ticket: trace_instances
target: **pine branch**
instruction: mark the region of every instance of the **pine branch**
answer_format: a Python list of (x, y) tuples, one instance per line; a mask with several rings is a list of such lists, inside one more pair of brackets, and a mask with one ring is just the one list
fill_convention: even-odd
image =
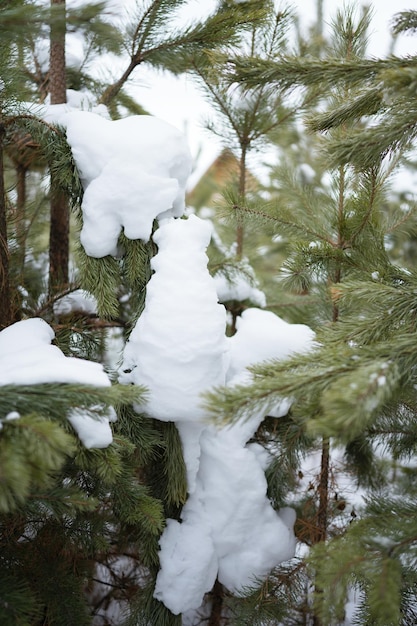
[(417, 135), (417, 109), (412, 107), (407, 110), (407, 116), (403, 116), (404, 110), (399, 103), (396, 111), (392, 108), (378, 124), (361, 131), (357, 130), (353, 132), (341, 142), (337, 140), (329, 144), (329, 150), (332, 158), (330, 163), (334, 166), (349, 163), (362, 170), (379, 164), (386, 156), (410, 150)]
[[(273, 225), (276, 232), (287, 235), (299, 237), (308, 240), (308, 242), (318, 240), (333, 247), (334, 243), (329, 237), (318, 231), (308, 228), (305, 223), (303, 224), (294, 219), (294, 214), (291, 209), (281, 205), (280, 203), (269, 205), (263, 205), (263, 211), (247, 202), (244, 206), (235, 201), (230, 207), (232, 211), (230, 215), (234, 216), (238, 213), (244, 219), (251, 221), (255, 220), (261, 222)], [(227, 199), (230, 201), (230, 195)]]
[(392, 19), (392, 31), (394, 35), (410, 32), (412, 35), (417, 29), (417, 11), (403, 11), (396, 14)]
[(42, 618), (42, 606), (39, 605), (39, 601), (30, 585), (30, 581), (26, 580), (22, 577), (20, 572), (16, 572), (16, 567), (3, 568), (2, 566), (0, 574), (0, 619), (4, 624), (21, 622), (22, 624), (28, 623), (32, 620)]
[(308, 128), (314, 131), (325, 131), (343, 124), (348, 124), (356, 121), (362, 117), (376, 114), (382, 110), (384, 105), (382, 90), (378, 87), (369, 90), (347, 102), (327, 112), (320, 114), (316, 114), (310, 119), (306, 121)]
[(415, 499), (405, 497), (400, 500), (388, 498), (374, 497), (368, 502), (364, 517), (349, 527), (344, 535), (332, 541), (327, 545), (318, 545), (312, 550), (309, 562), (315, 568), (322, 586), (327, 592), (317, 597), (319, 615), (325, 620), (334, 619), (343, 610), (348, 586), (358, 586), (363, 592), (362, 604), (373, 624), (398, 624), (401, 620), (400, 614), (406, 611), (406, 593), (401, 600), (401, 589), (409, 577), (407, 561), (414, 562), (416, 548)]
[(338, 58), (330, 59), (300, 59), (296, 57), (281, 57), (277, 60), (260, 59), (253, 57), (229, 59), (229, 66), (233, 71), (230, 77), (248, 88), (256, 87), (261, 84), (275, 85), (285, 90), (292, 90), (298, 86), (312, 86), (319, 85), (326, 90), (337, 84), (344, 85), (352, 89), (363, 88), (364, 81), (368, 81), (368, 84), (376, 83), (387, 71), (415, 71), (417, 67), (417, 57), (402, 58), (393, 56), (388, 59), (368, 59), (342, 60)]
[(99, 316), (105, 319), (113, 319), (119, 317), (119, 302), (118, 297), (121, 281), (121, 270), (119, 260), (111, 256), (98, 259), (88, 256), (80, 245), (77, 250), (77, 255), (81, 276), (81, 283), (83, 288), (94, 296), (97, 302), (97, 307)]
[(210, 16), (206, 20), (181, 29), (171, 28), (167, 37), (166, 21), (175, 16), (176, 9), (183, 4), (185, 0), (154, 0), (146, 6), (144, 12), (137, 15), (135, 26), (131, 27), (132, 40), (129, 64), (116, 82), (105, 90), (101, 97), (100, 102), (107, 105), (114, 99), (133, 72), (142, 63), (148, 63), (156, 68), (165, 69), (176, 74), (186, 71), (190, 68), (192, 60), (195, 56), (215, 47), (223, 45), (225, 41), (231, 42), (238, 40), (240, 30), (246, 28), (257, 21), (265, 17), (264, 2), (260, 0), (235, 4), (231, 6), (221, 5), (220, 10)]
[(62, 468), (69, 455), (74, 452), (74, 439), (58, 425), (34, 415), (27, 415), (3, 424), (2, 433), (0, 439), (0, 454), (2, 461), (2, 481), (0, 491), (0, 513), (9, 513), (23, 504), (33, 487), (43, 489), (50, 485), (53, 474)]
[(66, 413), (70, 408), (85, 407), (88, 412), (89, 407), (94, 407), (90, 415), (97, 413), (97, 418), (109, 406), (120, 406), (134, 402), (140, 402), (144, 395), (144, 389), (140, 387), (128, 387), (120, 385), (114, 385), (110, 387), (94, 387), (82, 385), (69, 384), (48, 383), (32, 385), (5, 385), (1, 386), (0, 403), (0, 414), (4, 416), (13, 411), (24, 415), (32, 412), (34, 405), (37, 412), (62, 422), (65, 418)]

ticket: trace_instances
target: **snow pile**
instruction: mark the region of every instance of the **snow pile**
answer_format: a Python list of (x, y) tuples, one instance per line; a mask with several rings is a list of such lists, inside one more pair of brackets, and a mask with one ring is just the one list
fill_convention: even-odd
[[(160, 541), (160, 568), (154, 593), (175, 615), (201, 606), (205, 593), (213, 587), (216, 577), (231, 591), (238, 594), (264, 576), (277, 564), (293, 556), (295, 547), (293, 510), (285, 509), (278, 514), (268, 501), (265, 474), (265, 457), (258, 446), (247, 444), (264, 417), (261, 413), (227, 428), (218, 428), (210, 424), (201, 403), (202, 393), (217, 386), (236, 383), (250, 376), (245, 368), (251, 363), (268, 358), (284, 358), (293, 351), (311, 348), (312, 332), (305, 327), (288, 325), (269, 313), (256, 310), (248, 310), (240, 321), (236, 337), (226, 338), (226, 310), (219, 302), (215, 282), (208, 272), (206, 251), (211, 235), (211, 225), (194, 215), (183, 220), (185, 184), (190, 170), (190, 156), (180, 132), (159, 120), (144, 115), (111, 122), (91, 113), (75, 112), (61, 118), (84, 186), (82, 243), (88, 255), (99, 257), (117, 254), (117, 241), (122, 228), (128, 238), (148, 240), (152, 232), (154, 219), (160, 221), (154, 239), (159, 251), (152, 260), (153, 274), (147, 286), (145, 307), (126, 344), (119, 376), (120, 383), (147, 386), (148, 398), (144, 410), (151, 417), (176, 423), (181, 438), (187, 473), (189, 497), (183, 509), (181, 523), (169, 519)], [(275, 414), (283, 414), (289, 405), (284, 401)]]
[[(243, 301), (248, 300), (255, 305), (261, 307), (266, 307), (266, 297), (264, 293), (255, 286), (256, 281), (252, 269), (251, 273), (245, 272), (234, 273), (230, 278), (225, 274), (219, 271), (215, 274), (214, 279), (218, 296), (220, 302), (226, 302), (234, 300), (239, 301)], [(249, 265), (247, 267), (248, 271), (251, 269)]]
[(176, 422), (183, 440), (184, 456), (187, 464), (189, 485), (193, 485), (198, 467), (199, 446), (198, 441), (204, 425), (205, 414), (199, 405), (201, 393), (210, 388), (224, 383), (227, 365), (227, 346), (225, 334), (226, 314), (224, 307), (218, 303), (213, 281), (207, 269), (206, 248), (210, 239), (211, 228), (209, 224), (192, 215), (186, 220), (166, 220), (155, 233), (154, 238), (160, 251), (152, 260), (152, 268), (155, 272), (148, 284), (145, 309), (132, 332), (124, 352), (124, 358), (119, 379), (121, 383), (143, 385), (148, 388), (148, 402), (140, 409), (160, 420)]
[(66, 103), (49, 105), (49, 96), (46, 97), (45, 103), (41, 104), (26, 102), (21, 103), (22, 108), (26, 110), (31, 114), (41, 118), (49, 124), (61, 124), (61, 120), (69, 113), (82, 111), (89, 112), (109, 120), (109, 115), (107, 107), (101, 104), (97, 105), (95, 96), (87, 90), (77, 91), (70, 89), (66, 89)]
[[(284, 359), (295, 353), (302, 353), (314, 347), (315, 343), (315, 333), (308, 326), (301, 324), (289, 324), (278, 316), (269, 311), (264, 311), (256, 308), (252, 308), (244, 311), (236, 322), (237, 333), (228, 339), (231, 345), (231, 358), (226, 380), (227, 384), (250, 384), (252, 376), (246, 368), (253, 364), (272, 359)], [(268, 415), (275, 417), (285, 416), (291, 406), (291, 400), (283, 397), (273, 409), (269, 408)]]
[(69, 113), (59, 118), (59, 123), (66, 127), (68, 140), (85, 190), (82, 204), (83, 224), (80, 239), (88, 255), (98, 258), (108, 255), (117, 255), (117, 242), (122, 228), (127, 238), (147, 241), (151, 235), (154, 220), (171, 215), (177, 217), (183, 214), (185, 206), (185, 185), (191, 169), (191, 156), (182, 134), (174, 127), (151, 116), (134, 116), (113, 121), (89, 112), (78, 111)]
[(145, 410), (158, 420), (202, 420), (205, 414), (198, 407), (200, 394), (210, 387), (224, 383), (226, 369), (225, 356), (227, 350), (225, 334), (226, 313), (224, 307), (218, 304), (216, 292), (210, 275), (207, 270), (207, 257), (205, 251), (210, 239), (210, 226), (192, 214), (187, 220), (165, 221), (153, 236), (160, 252), (150, 262), (154, 273), (148, 284), (145, 309), (132, 332), (124, 353), (123, 369), (132, 371), (127, 375), (121, 376), (121, 381), (147, 386), (150, 391)]
[(148, 285), (144, 312), (133, 330), (125, 349), (120, 382), (148, 386), (149, 398), (145, 410), (153, 418), (176, 422), (181, 437), (187, 470), (189, 496), (182, 512), (181, 523), (170, 519), (160, 541), (160, 567), (154, 595), (176, 614), (201, 606), (204, 594), (212, 588), (216, 578), (232, 592), (238, 594), (259, 578), (266, 576), (273, 567), (294, 555), (295, 541), (293, 532), (294, 512), (287, 508), (278, 514), (268, 501), (263, 457), (257, 446), (247, 445), (264, 416), (257, 415), (226, 428), (217, 428), (209, 423), (201, 405), (201, 393), (217, 385), (234, 384), (251, 375), (244, 369), (251, 363), (268, 358), (284, 358), (293, 352), (311, 348), (314, 333), (305, 326), (287, 324), (271, 313), (256, 309), (246, 311), (239, 323), (237, 334), (230, 339), (225, 336), (226, 310), (218, 304), (215, 282), (208, 273), (206, 250), (210, 236), (210, 226), (192, 214), (187, 220), (166, 219), (154, 236), (159, 250), (152, 263), (154, 273)]
[[(39, 318), (34, 318), (18, 322), (8, 327), (0, 332), (0, 386), (9, 385), (33, 385), (47, 383), (73, 383), (101, 387), (110, 386), (110, 381), (100, 364), (76, 358), (66, 357), (57, 346), (51, 345), (54, 335), (52, 328), (43, 320)], [(84, 445), (88, 448), (105, 448), (112, 442), (112, 434), (109, 422), (115, 420), (115, 414), (113, 409), (109, 409), (106, 416), (93, 418), (81, 410), (73, 411), (68, 418)]]

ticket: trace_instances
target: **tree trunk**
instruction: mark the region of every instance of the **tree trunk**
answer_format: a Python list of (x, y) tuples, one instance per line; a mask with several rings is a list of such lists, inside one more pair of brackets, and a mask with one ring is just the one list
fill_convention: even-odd
[[(51, 213), (50, 228), (49, 259), (49, 290), (51, 294), (64, 289), (68, 285), (69, 279), (68, 269), (69, 259), (69, 209), (67, 200), (58, 187), (55, 175), (51, 171), (51, 190), (50, 209)], [(49, 92), (51, 104), (61, 104), (66, 102), (66, 78), (65, 55), (65, 0), (51, 0), (52, 17), (51, 21), (50, 40)]]
[(208, 626), (221, 626), (222, 615), (223, 597), (223, 588), (217, 579), (211, 593), (212, 598), (211, 611), (208, 623)]
[(50, 104), (61, 104), (66, 102), (66, 76), (65, 53), (65, 41), (66, 23), (65, 13), (66, 9), (65, 0), (51, 0), (51, 9), (50, 46), (49, 86)]
[(51, 175), (51, 197), (50, 204), (51, 208), (50, 229), (49, 252), (49, 290), (51, 294), (63, 290), (68, 287), (69, 277), (68, 267), (69, 259), (69, 216), (68, 203), (66, 198), (61, 191), (57, 188)]
[(11, 296), (9, 278), (9, 260), (7, 230), (6, 199), (4, 181), (3, 148), (5, 129), (0, 115), (0, 330), (11, 324), (12, 320)]
[(127, 68), (123, 73), (121, 77), (113, 84), (106, 88), (98, 102), (107, 106), (117, 97), (117, 96), (129, 78), (133, 71), (137, 66), (139, 64), (136, 60), (132, 58)]
[(25, 222), (26, 192), (26, 181), (27, 169), (25, 165), (17, 164), (16, 169), (17, 184), (16, 185), (16, 224), (15, 231), (18, 250), (19, 275), (23, 276), (24, 265), (26, 249), (26, 226)]
[(321, 465), (319, 485), (319, 502), (317, 515), (316, 534), (316, 542), (325, 541), (327, 536), (328, 512), (329, 488), (329, 477), (330, 455), (330, 443), (328, 438), (323, 438), (322, 444)]
[[(246, 144), (242, 143), (241, 146), (241, 153), (239, 167), (239, 202), (244, 203), (246, 198), (246, 183), (247, 169), (246, 164), (247, 148)], [(236, 243), (236, 257), (238, 261), (242, 260), (243, 252), (243, 248), (244, 230), (242, 222), (240, 217), (238, 216), (237, 220)]]

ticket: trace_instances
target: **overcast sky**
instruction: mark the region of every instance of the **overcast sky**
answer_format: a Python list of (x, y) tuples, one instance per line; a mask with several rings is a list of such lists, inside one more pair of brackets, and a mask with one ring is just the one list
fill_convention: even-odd
[[(200, 152), (197, 169), (194, 178), (198, 178), (205, 170), (221, 149), (219, 141), (204, 129), (204, 121), (209, 115), (210, 109), (191, 79), (186, 76), (176, 79), (168, 75), (156, 75), (141, 67), (131, 88), (142, 105), (152, 114), (173, 124), (178, 128), (186, 132), (191, 150), (195, 158)], [(356, 2), (357, 6), (371, 4), (374, 14), (369, 35), (369, 54), (379, 57), (385, 56), (390, 52), (391, 40), (389, 29), (389, 24), (394, 13), (409, 9), (417, 10), (417, 0), (376, 0), (372, 2)], [(316, 10), (316, 0), (294, 0), (285, 4), (296, 7), (300, 16), (302, 27), (307, 29), (314, 19)], [(193, 16), (201, 17), (210, 12), (215, 4), (215, 0), (189, 0), (183, 17), (189, 21)], [(396, 55), (417, 54), (417, 36), (403, 35), (397, 39), (394, 51)], [(338, 0), (323, 0), (325, 20), (328, 24), (337, 10), (349, 3)]]

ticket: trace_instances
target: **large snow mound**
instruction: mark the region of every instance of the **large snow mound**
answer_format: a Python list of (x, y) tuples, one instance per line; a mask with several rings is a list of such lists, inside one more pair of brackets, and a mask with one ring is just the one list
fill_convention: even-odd
[[(180, 522), (170, 519), (160, 541), (160, 565), (154, 595), (176, 615), (202, 606), (205, 593), (211, 590), (216, 578), (232, 592), (238, 594), (267, 575), (275, 566), (294, 555), (295, 543), (293, 528), (295, 513), (288, 509), (276, 512), (268, 499), (265, 475), (265, 457), (255, 445), (248, 444), (265, 415), (260, 412), (223, 429), (210, 424), (202, 404), (201, 393), (218, 386), (252, 380), (247, 366), (262, 360), (287, 357), (294, 352), (309, 350), (313, 346), (314, 334), (307, 326), (288, 324), (272, 313), (258, 309), (248, 309), (239, 321), (236, 336), (226, 338), (226, 311), (218, 302), (215, 282), (208, 272), (206, 250), (210, 237), (211, 225), (192, 214), (188, 219), (169, 219), (161, 223), (154, 236), (159, 251), (152, 261), (153, 275), (148, 284), (144, 311), (135, 326), (126, 345), (119, 380), (126, 384), (146, 385), (149, 393), (145, 411), (152, 418), (176, 422), (181, 439), (186, 466), (189, 496), (183, 508)], [(285, 414), (291, 402), (283, 398), (276, 415)]]

